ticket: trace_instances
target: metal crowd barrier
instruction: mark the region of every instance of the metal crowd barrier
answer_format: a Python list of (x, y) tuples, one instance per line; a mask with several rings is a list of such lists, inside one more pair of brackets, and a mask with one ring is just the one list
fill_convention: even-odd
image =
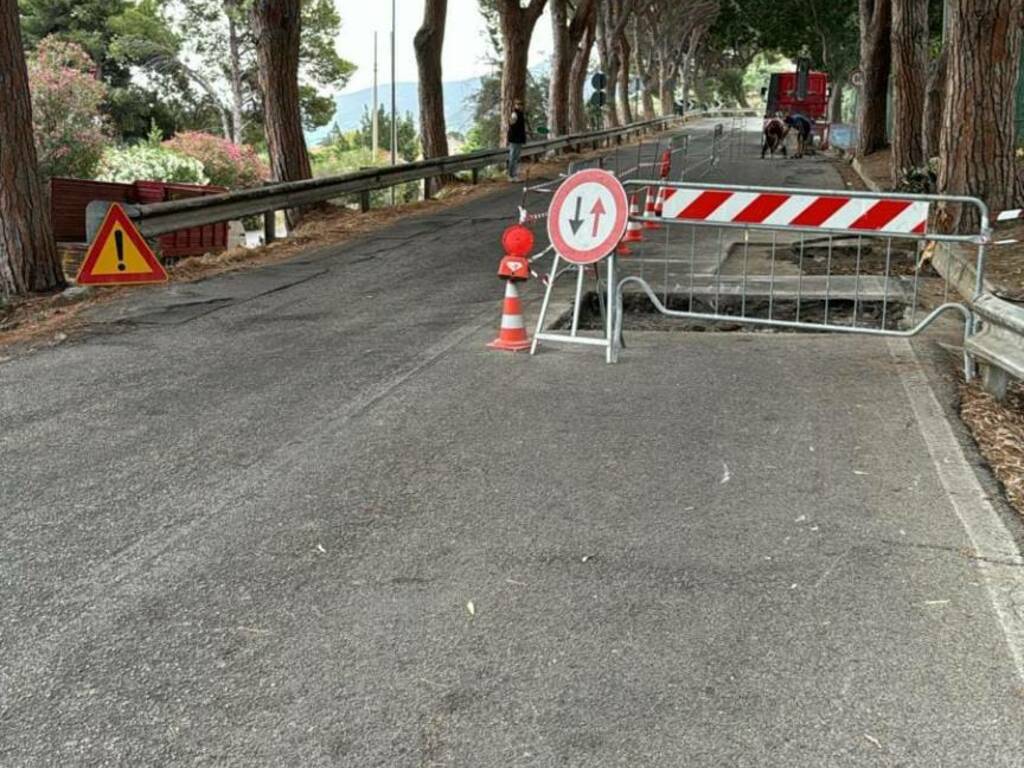
[[(703, 323), (730, 323), (747, 326), (905, 337), (919, 334), (945, 313), (959, 314), (964, 320), (965, 342), (975, 330), (970, 307), (953, 299), (949, 280), (928, 272), (929, 251), (939, 242), (968, 243), (976, 247), (979, 282), (990, 237), (988, 209), (976, 198), (933, 195), (885, 194), (633, 179), (624, 181), (629, 193), (660, 195), (663, 215), (630, 217), (644, 226), (645, 242), (633, 246), (633, 255), (619, 259), (620, 274), (613, 311), (614, 339), (621, 340), (625, 289), (638, 289), (661, 315)], [(929, 232), (927, 223), (934, 206), (972, 205), (978, 213), (979, 228), (971, 234), (946, 235)], [(965, 343), (964, 371), (969, 380), (975, 371)]]

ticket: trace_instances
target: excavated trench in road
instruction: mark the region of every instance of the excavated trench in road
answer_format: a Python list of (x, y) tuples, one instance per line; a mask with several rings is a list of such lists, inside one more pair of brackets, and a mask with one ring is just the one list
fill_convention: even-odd
[[(620, 261), (621, 269), (646, 279), (664, 306), (671, 310), (725, 316), (720, 321), (664, 316), (636, 285), (627, 286), (623, 299), (623, 330), (706, 332), (751, 331), (769, 333), (814, 331), (742, 322), (744, 317), (823, 325), (857, 326), (901, 330), (927, 314), (923, 307), (935, 304), (942, 290), (935, 285), (938, 276), (927, 263), (919, 268), (915, 249), (899, 243), (890, 249), (880, 243), (847, 244), (797, 243), (773, 245), (769, 242), (733, 243), (716, 274), (691, 278), (684, 261), (668, 262), (666, 269), (656, 263), (632, 264), (628, 258)], [(580, 328), (588, 330), (603, 328), (602, 304), (596, 292), (585, 293), (580, 312)], [(571, 311), (560, 317), (555, 327), (563, 330), (571, 325)], [(738, 293), (737, 282), (747, 284), (745, 301)], [(915, 298), (919, 302), (916, 314), (910, 311)], [(920, 277), (917, 291), (914, 286), (914, 274)], [(831, 293), (826, 301), (821, 286)], [(692, 294), (690, 288), (695, 281), (698, 287)]]

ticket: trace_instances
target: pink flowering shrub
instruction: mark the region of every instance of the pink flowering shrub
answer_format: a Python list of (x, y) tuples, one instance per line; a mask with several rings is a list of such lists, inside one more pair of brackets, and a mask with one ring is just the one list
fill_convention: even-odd
[(251, 146), (239, 146), (219, 137), (210, 134), (198, 132), (185, 132), (176, 135), (161, 145), (166, 148), (195, 159), (202, 163), (205, 173), (211, 184), (223, 186), (232, 189), (256, 186), (269, 176), (269, 171)]
[(99, 109), (107, 95), (106, 85), (96, 76), (95, 65), (82, 47), (47, 36), (40, 42), (36, 50), (27, 57), (32, 106), (33, 127), (40, 171), (44, 177), (61, 176), (92, 178), (105, 149), (110, 143), (106, 125)]

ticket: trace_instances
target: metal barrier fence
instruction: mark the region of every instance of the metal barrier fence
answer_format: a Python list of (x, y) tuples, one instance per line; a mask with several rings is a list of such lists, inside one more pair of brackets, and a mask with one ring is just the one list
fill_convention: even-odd
[[(805, 189), (701, 184), (634, 179), (623, 182), (630, 193), (659, 196), (663, 214), (630, 217), (644, 227), (644, 243), (630, 245), (634, 253), (618, 260), (619, 275), (612, 312), (616, 345), (610, 358), (615, 359), (621, 340), (626, 287), (640, 289), (629, 298), (644, 296), (661, 315), (700, 322), (903, 337), (917, 335), (945, 313), (959, 313), (965, 320), (965, 341), (974, 331), (970, 308), (951, 299), (950, 281), (928, 273), (927, 263), (936, 242), (968, 243), (976, 247), (980, 291), (989, 232), (989, 214), (983, 202), (975, 198), (932, 195), (882, 194)], [(932, 234), (926, 228), (933, 206), (974, 205), (980, 222), (977, 232), (965, 235)], [(965, 351), (965, 375), (973, 377), (973, 364)], [(714, 139), (720, 156), (720, 136)]]

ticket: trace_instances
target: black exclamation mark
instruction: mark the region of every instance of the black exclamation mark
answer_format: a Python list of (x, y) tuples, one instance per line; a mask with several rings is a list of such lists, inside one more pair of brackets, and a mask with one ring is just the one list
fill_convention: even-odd
[(118, 264), (117, 265), (118, 271), (124, 271), (126, 268), (124, 257), (123, 238), (123, 233), (120, 229), (116, 229), (114, 233)]

